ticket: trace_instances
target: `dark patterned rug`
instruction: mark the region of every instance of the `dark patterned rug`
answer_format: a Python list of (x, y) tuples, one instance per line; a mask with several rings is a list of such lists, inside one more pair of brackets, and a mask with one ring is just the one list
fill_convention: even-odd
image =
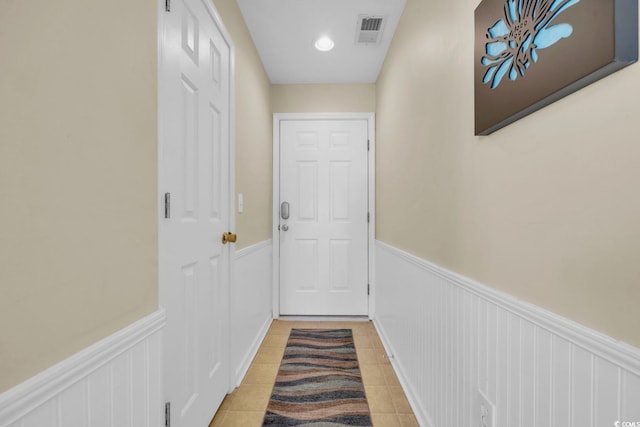
[(351, 329), (292, 329), (280, 367), (262, 426), (336, 427), (345, 426), (371, 426), (372, 424), (358, 363)]

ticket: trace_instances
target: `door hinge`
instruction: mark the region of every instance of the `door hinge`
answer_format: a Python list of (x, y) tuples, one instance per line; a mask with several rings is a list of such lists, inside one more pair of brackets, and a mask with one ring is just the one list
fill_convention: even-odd
[(170, 12), (171, 10), (171, 0), (165, 0), (165, 10), (166, 12)]
[(171, 410), (170, 406), (170, 402), (166, 402), (165, 405), (165, 427), (170, 427), (171, 423), (171, 417), (170, 410)]
[(370, 295), (370, 284), (367, 284), (367, 295)]
[(370, 140), (367, 140), (367, 151), (370, 151)]
[(370, 214), (371, 213), (367, 212), (367, 223), (370, 223)]
[(169, 219), (170, 217), (170, 193), (165, 193), (164, 196), (164, 217), (165, 219)]

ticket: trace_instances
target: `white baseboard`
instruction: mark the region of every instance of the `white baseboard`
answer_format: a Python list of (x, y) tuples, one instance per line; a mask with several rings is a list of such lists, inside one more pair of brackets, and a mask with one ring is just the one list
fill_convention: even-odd
[(238, 251), (234, 259), (233, 282), (231, 288), (231, 367), (233, 374), (234, 386), (238, 386), (244, 377), (264, 338), (273, 319), (272, 310), (272, 240), (267, 240)]
[(251, 345), (246, 351), (240, 363), (236, 365), (236, 368), (234, 372), (235, 376), (235, 387), (239, 387), (247, 373), (253, 360), (258, 352), (261, 345), (268, 331), (273, 319), (269, 318), (260, 329)]
[(157, 427), (161, 421), (161, 335), (165, 322), (165, 311), (161, 309), (98, 342), (0, 395), (0, 426), (40, 427), (44, 426), (63, 427), (108, 425), (139, 427)]
[(601, 427), (614, 426), (616, 421), (640, 422), (640, 350), (533, 305), (517, 299), (378, 241), (376, 247), (376, 315), (374, 321), (421, 425), (431, 427), (467, 426), (476, 425), (478, 391), (483, 392), (495, 406), (495, 427)]
[(391, 339), (387, 335), (382, 325), (374, 318), (373, 323), (380, 338), (393, 368), (414, 413), (421, 426), (431, 427), (435, 427), (422, 403), (419, 399), (419, 396), (414, 389), (414, 382), (404, 369), (402, 364), (396, 357), (396, 352), (391, 343)]

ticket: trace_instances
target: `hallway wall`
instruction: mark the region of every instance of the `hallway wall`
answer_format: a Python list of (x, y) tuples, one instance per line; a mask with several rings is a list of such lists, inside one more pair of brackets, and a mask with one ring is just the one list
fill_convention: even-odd
[(270, 103), (271, 95), (271, 85), (245, 23), (240, 10), (235, 0), (214, 0), (213, 2), (232, 38), (235, 48), (235, 115), (236, 125), (235, 129), (236, 163), (236, 193), (242, 193), (244, 197), (244, 212), (236, 215), (236, 229), (238, 236), (237, 248), (242, 249), (271, 238), (272, 170), (271, 162), (272, 154), (272, 116)]
[(494, 427), (598, 427), (615, 426), (617, 421), (640, 420), (640, 350), (486, 286), (378, 241), (376, 245), (376, 297), (379, 302), (374, 322), (421, 426), (427, 427), (478, 426), (480, 393), (494, 406)]
[(376, 105), (376, 84), (297, 84), (295, 85), (272, 85), (271, 109), (275, 113), (335, 112), (374, 112)]
[(118, 0), (108, 5), (94, 0), (71, 0), (63, 2), (4, 0), (0, 17), (0, 54), (2, 58), (0, 86), (0, 341), (0, 393), (157, 309), (157, 16), (155, 6), (147, 2)]
[(244, 212), (236, 215), (236, 227), (239, 238), (233, 264), (232, 281), (230, 291), (230, 319), (231, 325), (230, 346), (231, 386), (237, 386), (245, 374), (272, 319), (272, 257), (271, 236), (272, 176), (272, 136), (271, 85), (239, 8), (235, 0), (214, 0), (214, 4), (232, 38), (235, 48), (236, 183), (236, 192), (244, 195)]
[(640, 262), (640, 199), (638, 195), (640, 147), (640, 104), (636, 96), (640, 91), (640, 65), (635, 64), (486, 137), (474, 137), (473, 51), (474, 33), (474, 10), (480, 0), (434, 1), (409, 0), (377, 83), (377, 238), (383, 242), (638, 347), (640, 343), (638, 302), (640, 298)]

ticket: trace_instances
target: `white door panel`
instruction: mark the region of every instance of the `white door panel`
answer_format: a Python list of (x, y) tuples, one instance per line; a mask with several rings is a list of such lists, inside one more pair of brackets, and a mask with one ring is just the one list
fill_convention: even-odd
[(280, 244), (280, 313), (292, 315), (366, 315), (368, 310), (367, 283), (368, 274), (367, 251), (368, 224), (367, 219), (368, 199), (367, 188), (367, 120), (345, 120), (281, 121), (280, 138), (280, 201), (290, 203), (290, 216), (288, 220), (281, 219)]
[(230, 230), (229, 179), (230, 49), (215, 21), (209, 5), (202, 0), (172, 0), (171, 11), (163, 16), (164, 34), (161, 55), (161, 120), (160, 169), (161, 191), (170, 193), (170, 218), (160, 218), (160, 303), (167, 311), (167, 324), (164, 337), (164, 387), (166, 399), (171, 402), (171, 425), (175, 427), (203, 426), (208, 424), (228, 390), (229, 380), (228, 340), (229, 248), (221, 243), (222, 233)]

